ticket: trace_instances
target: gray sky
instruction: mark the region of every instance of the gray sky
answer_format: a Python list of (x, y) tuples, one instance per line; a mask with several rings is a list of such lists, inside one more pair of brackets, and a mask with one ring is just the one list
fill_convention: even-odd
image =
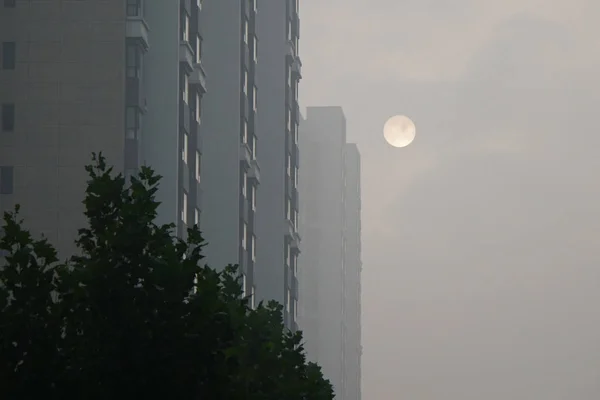
[[(363, 158), (363, 398), (371, 400), (397, 398), (428, 400), (532, 400), (596, 400), (600, 394), (600, 141), (598, 118), (600, 114), (600, 25), (595, 27), (600, 10), (599, 0), (304, 0), (301, 4), (302, 105), (342, 105), (348, 118), (349, 139), (358, 142)], [(383, 143), (382, 128), (387, 116), (405, 113), (417, 124), (417, 139), (405, 149), (393, 149)]]

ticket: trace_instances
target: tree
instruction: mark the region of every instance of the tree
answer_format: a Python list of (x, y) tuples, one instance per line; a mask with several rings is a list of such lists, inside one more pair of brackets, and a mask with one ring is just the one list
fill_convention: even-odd
[(79, 252), (65, 263), (59, 263), (55, 249), (45, 240), (35, 240), (21, 226), (17, 210), (4, 216), (5, 227), (0, 247), (7, 255), (0, 274), (0, 384), (8, 398), (26, 399), (43, 390), (46, 398), (106, 399), (118, 395), (133, 398), (204, 399), (333, 399), (332, 388), (317, 366), (306, 362), (301, 334), (287, 331), (282, 324), (281, 305), (271, 303), (251, 309), (247, 298), (243, 298), (237, 266), (230, 265), (220, 272), (202, 264), (203, 239), (197, 227), (189, 228), (186, 240), (174, 237), (174, 225), (157, 225), (155, 221), (159, 204), (154, 198), (161, 178), (146, 167), (128, 184), (121, 174), (115, 174), (100, 154), (86, 169), (90, 177), (84, 201), (88, 226), (80, 230), (76, 244)]
[(28, 232), (22, 229), (18, 206), (13, 214), (4, 214), (3, 234), (0, 240), (0, 254), (6, 254), (4, 260), (0, 260), (0, 325), (0, 388), (8, 398), (33, 398), (33, 393), (37, 390), (50, 390), (54, 382), (55, 372), (61, 369), (59, 353), (62, 346), (61, 324), (56, 300), (57, 288), (57, 274), (61, 267), (58, 263), (56, 251), (45, 239), (35, 241)]

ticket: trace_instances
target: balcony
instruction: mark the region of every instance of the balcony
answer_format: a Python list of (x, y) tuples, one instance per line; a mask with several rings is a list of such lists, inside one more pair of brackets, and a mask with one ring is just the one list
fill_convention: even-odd
[(250, 148), (247, 143), (240, 143), (239, 156), (240, 162), (244, 165), (245, 169), (250, 167), (253, 160), (252, 153)]
[(287, 44), (287, 49), (286, 56), (291, 58), (295, 59), (297, 55), (295, 46), (293, 42), (292, 41), (288, 41)]
[(294, 111), (295, 111), (294, 116), (294, 120), (298, 126), (301, 122), (301, 116), (300, 107), (298, 101), (295, 102)]
[(195, 56), (193, 50), (188, 41), (180, 41), (179, 57), (180, 63), (182, 63), (186, 69), (188, 73), (191, 73), (194, 69), (195, 60)]
[(248, 172), (248, 178), (253, 179), (258, 183), (260, 183), (260, 168), (256, 159), (252, 159), (250, 163), (250, 168)]
[(143, 17), (127, 17), (126, 26), (126, 37), (138, 40), (146, 50), (149, 48), (149, 42), (148, 37), (149, 33), (149, 29), (147, 24)]
[(297, 76), (297, 79), (301, 79), (302, 75), (301, 73), (302, 63), (300, 58), (297, 54), (292, 65), (292, 69), (293, 73)]
[(196, 62), (198, 63), (194, 63), (192, 71), (189, 78), (189, 83), (193, 85), (197, 85), (201, 87), (201, 92), (204, 93), (206, 92), (206, 75), (201, 62)]
[(189, 134), (191, 133), (190, 128), (190, 109), (187, 103), (182, 100), (180, 100), (179, 113), (179, 127), (187, 133)]
[(290, 246), (291, 248), (299, 253), (299, 247), (301, 239), (295, 228), (293, 224), (290, 220), (286, 218), (284, 221), (284, 233), (290, 240)]

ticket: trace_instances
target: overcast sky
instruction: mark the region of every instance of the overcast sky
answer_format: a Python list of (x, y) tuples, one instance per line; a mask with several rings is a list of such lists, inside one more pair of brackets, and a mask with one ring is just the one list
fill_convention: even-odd
[[(349, 139), (358, 143), (363, 159), (363, 399), (460, 400), (597, 400), (600, 396), (600, 50), (600, 0), (302, 0), (300, 53), (303, 61), (302, 106), (341, 105), (347, 114)], [(396, 149), (383, 144), (382, 127), (388, 116), (405, 113), (417, 123), (417, 140), (408, 148)]]

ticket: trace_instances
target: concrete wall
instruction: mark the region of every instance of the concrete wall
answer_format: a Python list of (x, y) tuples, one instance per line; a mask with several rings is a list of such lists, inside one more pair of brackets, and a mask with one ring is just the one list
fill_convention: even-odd
[(77, 229), (85, 225), (82, 202), (87, 176), (83, 166), (91, 162), (90, 153), (101, 151), (118, 170), (123, 164), (124, 132), (124, 109), (125, 3), (119, 0), (66, 2), (57, 0), (33, 3), (18, 1), (15, 9), (2, 8), (0, 14), (0, 42), (16, 41), (17, 62), (15, 70), (0, 70), (0, 104), (15, 103), (16, 119), (14, 132), (0, 132), (0, 166), (14, 167), (13, 188), (10, 194), (0, 194), (0, 210), (9, 210), (17, 203), (21, 204), (26, 224), (36, 235), (43, 234), (56, 244), (63, 256), (71, 252)]

